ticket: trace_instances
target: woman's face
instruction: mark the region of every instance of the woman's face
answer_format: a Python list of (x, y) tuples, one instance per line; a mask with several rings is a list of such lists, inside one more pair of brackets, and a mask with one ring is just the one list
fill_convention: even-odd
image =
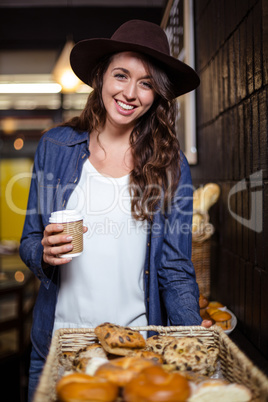
[(149, 110), (154, 101), (156, 94), (152, 86), (151, 77), (149, 76), (145, 61), (137, 53), (131, 52), (123, 52), (114, 55), (103, 77), (102, 97), (106, 112), (106, 123), (110, 122), (113, 126), (129, 128), (133, 128), (137, 120)]

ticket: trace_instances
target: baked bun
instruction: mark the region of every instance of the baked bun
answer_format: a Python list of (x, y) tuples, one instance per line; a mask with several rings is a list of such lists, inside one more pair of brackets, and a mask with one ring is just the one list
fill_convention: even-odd
[(178, 373), (168, 373), (160, 366), (153, 366), (145, 369), (130, 381), (124, 388), (123, 393), (124, 401), (129, 402), (175, 402), (179, 401), (181, 402), (186, 401), (190, 394), (190, 387), (187, 379)]
[(202, 294), (200, 292), (199, 300), (200, 316), (204, 319), (206, 319), (202, 317), (205, 315), (206, 315), (206, 309), (209, 303), (208, 299)]
[(209, 183), (202, 187), (201, 187), (194, 191), (193, 198), (193, 207), (194, 211), (206, 212), (210, 209), (212, 205), (216, 203), (219, 197), (220, 193), (220, 186), (215, 183)]
[(202, 214), (198, 213), (193, 213), (192, 222), (192, 230), (195, 234), (195, 232), (199, 232), (203, 227), (205, 222), (204, 217)]
[(136, 350), (138, 351), (133, 351), (129, 356), (141, 357), (146, 359), (153, 360), (153, 362), (155, 362), (161, 364), (164, 362), (162, 355), (153, 351), (147, 350)]
[(148, 338), (147, 337), (146, 344), (146, 350), (150, 350), (160, 354), (162, 354), (165, 347), (175, 339), (174, 337), (165, 335), (155, 335)]
[(131, 353), (135, 349), (143, 349), (146, 344), (144, 337), (137, 331), (133, 330), (130, 328), (117, 325), (109, 323), (105, 323), (100, 325), (95, 328), (95, 333), (104, 349), (109, 353), (116, 355), (125, 356)]
[(62, 352), (59, 356), (59, 363), (62, 367), (64, 371), (73, 371), (73, 363), (75, 359), (76, 355), (76, 353), (72, 351), (73, 352), (68, 352)]
[(220, 311), (219, 308), (213, 307), (208, 307), (207, 306), (206, 311), (210, 316), (216, 312)]
[(81, 372), (88, 373), (87, 368), (90, 363), (91, 359), (96, 358), (104, 359), (108, 360), (107, 358), (107, 354), (101, 345), (102, 344), (96, 343), (91, 343), (91, 344), (77, 351), (75, 357), (73, 361), (73, 370)]
[(209, 303), (208, 299), (202, 294), (200, 292), (199, 301), (199, 305), (200, 309), (202, 309), (208, 307)]
[(196, 388), (191, 396), (188, 401), (191, 402), (206, 402), (210, 401), (225, 402), (247, 402), (252, 399), (252, 395), (250, 390), (246, 387), (242, 385), (238, 384), (230, 384), (223, 380), (218, 380), (208, 380), (199, 384)]
[(225, 330), (227, 330), (231, 328), (231, 322), (232, 316), (228, 312), (220, 310), (219, 310), (211, 314), (211, 318), (215, 321), (215, 324), (219, 326)]
[(119, 392), (119, 388), (115, 385), (102, 378), (97, 377), (93, 377), (83, 373), (72, 373), (74, 374), (67, 375), (61, 378), (58, 382), (56, 386), (56, 391), (58, 400), (62, 402), (76, 402), (80, 401), (95, 402), (111, 402), (116, 400), (118, 396)]
[(114, 359), (98, 368), (94, 376), (96, 376), (107, 379), (109, 381), (121, 387), (123, 387), (135, 376), (141, 371), (146, 368), (157, 364), (150, 360), (140, 357), (125, 357)]
[(210, 307), (213, 308), (220, 308), (225, 307), (221, 302), (215, 301), (210, 301), (208, 305), (209, 309)]
[(219, 350), (215, 347), (210, 346), (206, 346), (201, 339), (193, 337), (181, 337), (183, 338), (178, 338), (165, 347), (163, 355), (165, 363), (175, 365), (176, 370), (183, 371), (191, 371), (198, 372), (204, 375), (208, 375), (212, 374), (215, 370), (216, 361), (219, 353)]

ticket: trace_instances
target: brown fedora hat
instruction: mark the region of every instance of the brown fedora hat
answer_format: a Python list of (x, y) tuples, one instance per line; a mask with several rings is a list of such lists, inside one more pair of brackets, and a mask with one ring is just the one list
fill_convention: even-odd
[(100, 59), (111, 54), (127, 51), (133, 51), (141, 53), (151, 57), (167, 74), (174, 86), (175, 96), (179, 96), (197, 88), (200, 82), (199, 78), (196, 72), (189, 66), (170, 55), (170, 50), (166, 34), (161, 27), (153, 23), (141, 20), (130, 20), (119, 27), (115, 32), (110, 39), (106, 38), (99, 38), (84, 40), (77, 43), (71, 51), (70, 60), (71, 66), (76, 75), (86, 84), (92, 85), (92, 71)]

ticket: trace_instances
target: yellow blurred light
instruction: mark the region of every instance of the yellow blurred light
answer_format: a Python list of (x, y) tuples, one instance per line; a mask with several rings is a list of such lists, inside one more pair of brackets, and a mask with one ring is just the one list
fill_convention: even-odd
[(5, 134), (11, 134), (16, 131), (16, 123), (15, 119), (11, 118), (6, 118), (2, 120), (2, 129)]
[(24, 142), (22, 138), (18, 138), (14, 141), (14, 145), (13, 143), (15, 150), (21, 150), (23, 148), (24, 144)]
[(62, 88), (62, 90), (67, 92), (72, 91), (80, 85), (80, 81), (76, 75), (69, 69), (68, 71), (66, 68), (66, 70), (62, 72), (62, 74), (59, 78), (59, 82)]
[(81, 82), (77, 76), (74, 73), (71, 67), (69, 59), (70, 57), (70, 53), (74, 45), (74, 41), (68, 40), (65, 45), (57, 61), (52, 73), (53, 78), (62, 88), (62, 92), (70, 93), (75, 92), (81, 84)]
[(18, 282), (23, 282), (25, 278), (25, 276), (22, 271), (16, 271), (14, 275), (15, 280)]

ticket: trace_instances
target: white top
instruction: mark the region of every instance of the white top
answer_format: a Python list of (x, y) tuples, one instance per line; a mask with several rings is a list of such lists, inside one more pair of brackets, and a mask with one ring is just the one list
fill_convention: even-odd
[(144, 279), (143, 273), (146, 249), (147, 229), (146, 223), (134, 220), (131, 215), (129, 188), (129, 175), (118, 178), (112, 178), (101, 175), (87, 159), (84, 165), (80, 181), (71, 195), (67, 205), (67, 209), (75, 209), (84, 216), (84, 225), (88, 227), (88, 231), (84, 236), (84, 250), (81, 256), (76, 257), (69, 263), (59, 267), (61, 280), (55, 315), (54, 330), (61, 328), (71, 328), (94, 327), (104, 322), (109, 322), (121, 325), (132, 325), (143, 326), (148, 324), (145, 312)]

